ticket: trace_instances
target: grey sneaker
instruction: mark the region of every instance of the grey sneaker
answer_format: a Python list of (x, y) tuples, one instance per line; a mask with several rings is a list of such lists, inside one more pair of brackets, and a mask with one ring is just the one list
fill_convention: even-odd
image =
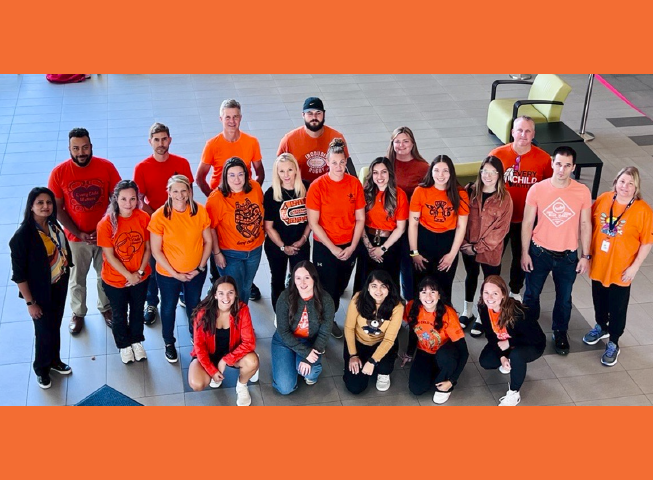
[(601, 359), (601, 363), (606, 366), (613, 366), (617, 364), (617, 360), (620, 353), (620, 349), (617, 345), (612, 342), (608, 342), (606, 349)]
[(344, 335), (342, 330), (340, 328), (335, 321), (333, 321), (332, 330), (332, 336), (337, 339), (341, 339)]
[(609, 338), (609, 332), (603, 331), (600, 325), (596, 324), (594, 328), (582, 338), (583, 342), (588, 345), (594, 345), (598, 343), (602, 339)]

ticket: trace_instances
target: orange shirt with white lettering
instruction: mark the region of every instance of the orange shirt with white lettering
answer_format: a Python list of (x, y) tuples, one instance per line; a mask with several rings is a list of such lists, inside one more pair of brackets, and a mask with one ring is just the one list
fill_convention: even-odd
[[(366, 205), (362, 186), (358, 179), (346, 173), (341, 181), (336, 182), (330, 178), (327, 173), (312, 183), (307, 194), (306, 205), (307, 209), (320, 212), (319, 224), (324, 230), (331, 242), (337, 246), (346, 244), (352, 241), (355, 225), (355, 214), (356, 210), (364, 209)], [(315, 234), (313, 239), (322, 242)]]
[(236, 193), (232, 193), (226, 198), (219, 189), (213, 191), (207, 201), (206, 208), (211, 220), (211, 227), (216, 229), (220, 248), (226, 250), (251, 251), (259, 247), (263, 244), (265, 237), (263, 225), (264, 218), (263, 193), (261, 187), (257, 182), (250, 180), (251, 190), (248, 194), (243, 191)]
[(404, 221), (408, 219), (409, 207), (408, 200), (405, 192), (401, 189), (397, 187), (397, 204), (392, 218), (388, 218), (388, 212), (384, 209), (385, 201), (385, 191), (378, 192), (372, 209), (366, 211), (366, 218), (365, 225), (370, 228), (388, 231), (394, 231), (397, 226), (397, 221)]
[[(150, 221), (150, 215), (139, 209), (135, 209), (130, 217), (126, 218), (117, 215), (117, 229), (115, 235), (108, 215), (101, 220), (97, 227), (97, 245), (101, 247), (113, 248), (114, 254), (129, 272), (136, 272), (140, 269), (145, 251), (145, 244), (149, 239), (148, 225)], [(126, 278), (111, 265), (104, 254), (101, 275), (102, 280), (111, 286), (118, 288), (124, 288), (126, 284)], [(143, 280), (150, 276), (151, 269), (149, 262), (145, 266)]]
[[(305, 305), (299, 322), (296, 329), (293, 333), (295, 337), (302, 338), (309, 338), (309, 321), (307, 309), (306, 305)], [(309, 301), (310, 299), (305, 300)]]
[(653, 243), (653, 210), (644, 200), (636, 200), (626, 212), (626, 205), (622, 205), (615, 201), (613, 209), (613, 223), (623, 213), (622, 217), (616, 225), (614, 231), (610, 231), (610, 210), (613, 203), (614, 192), (605, 192), (595, 201), (592, 210), (593, 235), (592, 240), (592, 258), (589, 276), (592, 280), (599, 281), (605, 287), (612, 285), (629, 286), (632, 282), (622, 282), (622, 275), (626, 269), (632, 265), (641, 247)]
[[(441, 329), (435, 330), (435, 322), (436, 312), (429, 313), (422, 307), (420, 308), (416, 323), (413, 328), (413, 330), (417, 337), (419, 349), (430, 354), (435, 354), (443, 345), (449, 341), (457, 341), (464, 338), (464, 332), (461, 327), (457, 313), (451, 306), (445, 306), (446, 311), (443, 318), (443, 325)], [(405, 308), (404, 315), (407, 320), (413, 304), (412, 300)]]
[(491, 307), (488, 311), (493, 331), (496, 335), (499, 341), (509, 340), (511, 338), (507, 331), (505, 327), (501, 328), (499, 325), (500, 312), (495, 312)]
[(457, 212), (454, 211), (453, 205), (449, 199), (446, 191), (439, 190), (434, 186), (428, 188), (420, 187), (416, 188), (410, 203), (410, 211), (420, 213), (420, 224), (431, 232), (440, 233), (456, 229), (458, 216), (468, 216), (470, 211), (468, 194), (461, 188), (458, 189), (460, 197), (460, 204)]
[(243, 132), (240, 132), (240, 138), (234, 142), (230, 142), (225, 139), (223, 133), (221, 133), (207, 142), (202, 154), (201, 162), (213, 167), (213, 173), (209, 184), (211, 189), (215, 190), (220, 183), (224, 164), (232, 157), (237, 157), (243, 160), (249, 172), (250, 171), (252, 162), (257, 162), (262, 160), (261, 150), (258, 140), (254, 137)]
[[(195, 216), (191, 216), (190, 205), (183, 213), (172, 209), (171, 218), (165, 218), (163, 206), (152, 215), (148, 230), (152, 233), (162, 237), (162, 250), (165, 257), (174, 270), (180, 273), (190, 273), (200, 265), (204, 247), (203, 231), (210, 227), (211, 222), (206, 210), (201, 204), (197, 204), (198, 209)], [(165, 276), (172, 276), (157, 261), (156, 268), (157, 272)]]

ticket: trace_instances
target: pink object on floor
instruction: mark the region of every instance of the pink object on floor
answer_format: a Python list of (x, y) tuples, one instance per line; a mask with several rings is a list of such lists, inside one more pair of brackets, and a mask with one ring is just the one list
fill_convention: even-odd
[(627, 104), (632, 108), (640, 113), (645, 116), (648, 116), (643, 111), (636, 106), (630, 101), (613, 86), (605, 79), (599, 74), (595, 74), (595, 77), (607, 88), (614, 94)]

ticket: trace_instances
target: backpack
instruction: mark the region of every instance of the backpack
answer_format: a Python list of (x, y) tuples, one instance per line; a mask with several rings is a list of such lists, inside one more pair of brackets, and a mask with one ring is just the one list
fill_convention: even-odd
[(46, 74), (46, 78), (49, 82), (54, 83), (62, 84), (69, 83), (76, 83), (84, 81), (86, 78), (86, 74)]

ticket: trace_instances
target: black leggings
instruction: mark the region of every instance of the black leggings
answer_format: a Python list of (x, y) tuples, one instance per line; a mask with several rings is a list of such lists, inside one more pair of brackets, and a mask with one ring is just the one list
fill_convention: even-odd
[[(509, 358), (511, 367), (510, 376), (510, 390), (519, 391), (523, 384), (527, 371), (527, 363), (531, 363), (539, 358), (543, 355), (544, 348), (531, 346), (517, 346), (510, 351)], [(495, 349), (488, 344), (482, 351), (480, 355), (479, 362), (482, 367), (487, 370), (493, 370), (498, 369), (501, 365), (500, 356)]]
[(310, 260), (310, 245), (307, 241), (295, 256), (290, 256), (287, 255), (267, 237), (264, 244), (264, 249), (268, 260), (271, 276), (271, 298), (273, 309), (276, 313), (276, 304), (281, 292), (285, 289), (286, 273), (289, 269), (291, 273), (293, 269), (300, 261)]
[[(379, 263), (371, 259), (367, 250), (363, 245), (359, 250), (359, 259), (357, 265), (354, 286), (354, 292), (359, 292), (368, 275), (375, 270), (382, 270), (389, 273), (396, 287), (400, 289), (400, 256), (401, 238), (383, 254), (383, 262)], [(373, 245), (374, 236), (367, 233), (364, 233)], [(380, 244), (374, 246), (381, 246), (387, 241), (389, 237), (380, 239)]]
[[(344, 261), (338, 259), (320, 241), (315, 241), (313, 247), (313, 260), (321, 282), (324, 289), (333, 299), (336, 313), (338, 311), (340, 303), (340, 299), (348, 285), (356, 262), (357, 252), (355, 252), (348, 260)], [(342, 249), (349, 247), (350, 243), (337, 246)]]
[(601, 326), (602, 330), (610, 333), (610, 341), (618, 345), (619, 339), (623, 334), (625, 329), (628, 305), (630, 296), (630, 286), (625, 287), (612, 284), (608, 287), (604, 287), (599, 281), (592, 281), (592, 293), (596, 323)]
[(452, 287), (458, 263), (458, 255), (457, 255), (448, 271), (438, 271), (438, 265), (441, 259), (451, 251), (455, 236), (455, 230), (451, 230), (443, 233), (435, 233), (430, 231), (421, 225), (419, 225), (418, 240), (418, 249), (420, 253), (428, 262), (424, 271), (420, 272), (415, 269), (415, 296), (419, 295), (417, 288), (421, 280), (428, 276), (432, 276), (442, 289), (446, 297), (446, 301), (451, 301)]
[(493, 275), (501, 275), (501, 265), (495, 266), (477, 262), (475, 256), (470, 256), (462, 254), (463, 263), (466, 271), (465, 288), (465, 302), (473, 302), (476, 292), (478, 284), (478, 278), (481, 268), (485, 279), (486, 277)]
[(447, 341), (435, 354), (430, 354), (420, 349), (418, 349), (411, 367), (409, 377), (409, 390), (415, 395), (419, 396), (429, 391), (437, 384), (446, 381), (451, 381), (451, 378), (458, 368), (461, 359), (457, 348), (451, 341)]
[[(349, 370), (349, 363), (350, 357), (346, 342), (344, 342), (344, 371), (343, 380), (348, 391), (356, 395), (363, 393), (367, 388), (371, 377), (362, 373), (362, 371), (355, 375)], [(390, 375), (393, 371), (399, 345), (397, 339), (393, 346), (383, 358), (378, 363), (375, 367), (373, 374), (386, 375)], [(362, 344), (357, 340), (355, 340), (357, 354), (363, 365), (371, 358), (379, 345), (369, 346)]]

